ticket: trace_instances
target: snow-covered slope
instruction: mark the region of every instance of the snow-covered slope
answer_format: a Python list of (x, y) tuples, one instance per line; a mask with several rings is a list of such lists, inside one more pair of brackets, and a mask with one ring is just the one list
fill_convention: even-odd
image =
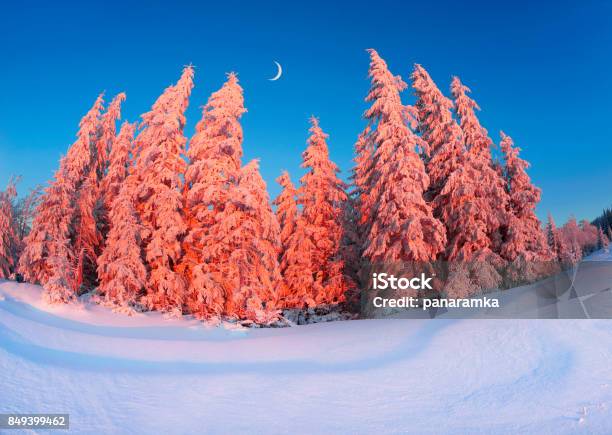
[(612, 429), (612, 320), (371, 320), (336, 322), (280, 329), (243, 330), (207, 327), (193, 320), (166, 320), (157, 314), (140, 314), (131, 318), (97, 306), (46, 306), (41, 300), (39, 287), (0, 281), (0, 412), (70, 413), (72, 433), (310, 433), (610, 433)]

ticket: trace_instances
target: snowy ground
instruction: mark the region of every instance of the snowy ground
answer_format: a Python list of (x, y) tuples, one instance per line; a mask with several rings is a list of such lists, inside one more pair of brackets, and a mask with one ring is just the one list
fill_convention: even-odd
[(70, 413), (71, 432), (96, 434), (107, 433), (232, 433), (569, 433), (607, 434), (612, 432), (612, 320), (371, 320), (336, 322), (279, 329), (240, 330), (206, 327), (195, 321), (162, 319), (157, 313), (128, 317), (97, 306), (48, 307), (41, 301), (39, 287), (0, 281), (0, 412)]

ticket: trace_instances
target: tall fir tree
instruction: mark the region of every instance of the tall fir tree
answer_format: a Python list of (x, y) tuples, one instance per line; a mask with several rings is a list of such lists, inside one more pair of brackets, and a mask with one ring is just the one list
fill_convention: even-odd
[(232, 185), (230, 192), (230, 203), (221, 214), (219, 228), (224, 228), (223, 233), (229, 235), (229, 245), (230, 249), (227, 265), (229, 274), (235, 281), (232, 291), (230, 303), (232, 315), (238, 318), (267, 323), (276, 318), (274, 309), (276, 305), (278, 288), (281, 279), (278, 258), (281, 249), (279, 225), (271, 208), (266, 186), (259, 172), (258, 162), (255, 160), (242, 167), (237, 185)]
[[(463, 133), (452, 114), (453, 104), (451, 100), (443, 95), (426, 70), (421, 65), (415, 64), (411, 78), (416, 98), (415, 108), (417, 109), (418, 124), (417, 129), (421, 136), (429, 145), (429, 154), (425, 157), (426, 171), (430, 179), (430, 185), (426, 196), (431, 200), (439, 194), (451, 174), (459, 167), (464, 150)], [(434, 216), (440, 217), (440, 210), (434, 210)]]
[[(276, 215), (280, 228), (281, 254), (279, 257), (281, 275), (285, 277), (287, 268), (292, 262), (288, 257), (291, 255), (289, 250), (291, 237), (295, 233), (299, 215), (297, 203), (297, 190), (291, 180), (287, 171), (284, 171), (276, 180), (282, 189), (278, 197), (273, 202), (276, 207)], [(299, 305), (299, 301), (284, 277), (278, 289), (278, 302), (280, 305), (292, 307)]]
[(363, 244), (363, 238), (365, 235), (365, 226), (369, 217), (369, 211), (368, 206), (371, 202), (368, 197), (369, 190), (368, 185), (371, 176), (374, 148), (374, 144), (372, 138), (372, 128), (371, 121), (368, 119), (368, 124), (365, 128), (359, 135), (354, 147), (355, 154), (354, 161), (354, 166), (352, 170), (351, 177), (353, 188), (351, 195), (353, 199), (355, 208), (357, 229), (359, 237), (360, 244)]
[(128, 175), (131, 164), (131, 159), (132, 147), (135, 130), (135, 125), (124, 121), (118, 135), (112, 140), (112, 144), (107, 172), (101, 182), (101, 194), (105, 215), (111, 210), (113, 202), (119, 194), (122, 186)]
[(498, 256), (501, 248), (503, 227), (507, 220), (506, 208), (509, 200), (503, 179), (493, 167), (491, 153), (492, 142), (485, 128), (481, 126), (475, 112), (481, 108), (467, 94), (471, 90), (460, 82), (459, 77), (453, 77), (451, 91), (455, 101), (455, 108), (463, 132), (464, 142), (467, 151), (460, 168), (453, 173), (453, 184), (455, 188), (452, 197), (454, 203), (461, 204), (461, 210), (454, 217), (452, 212), (445, 215), (446, 221), (457, 219), (456, 223), (464, 229), (454, 227), (460, 231), (451, 231), (451, 236), (459, 236), (450, 239), (450, 259), (459, 258), (469, 259), (476, 254), (491, 252)]
[(134, 186), (134, 204), (143, 227), (142, 236), (148, 273), (146, 292), (143, 302), (148, 308), (166, 311), (180, 311), (184, 302), (185, 292), (185, 282), (181, 275), (174, 270), (182, 255), (181, 239), (187, 229), (182, 212), (182, 176), (185, 172), (186, 164), (182, 157), (185, 150), (186, 139), (183, 134), (185, 122), (185, 112), (193, 85), (193, 67), (186, 66), (177, 84), (168, 87), (153, 105), (152, 110), (142, 115), (141, 130), (135, 140), (137, 156), (129, 185)]
[(317, 248), (313, 253), (313, 264), (318, 270), (314, 271), (321, 286), (320, 291), (313, 293), (314, 299), (317, 304), (327, 304), (340, 302), (344, 300), (344, 293), (351, 284), (344, 273), (344, 258), (342, 258), (342, 246), (343, 230), (342, 225), (343, 213), (347, 197), (344, 184), (338, 177), (339, 170), (335, 163), (331, 161), (326, 140), (328, 136), (321, 128), (317, 118), (311, 117), (310, 135), (307, 148), (302, 155), (303, 162), (301, 166), (308, 171), (300, 180), (300, 186), (298, 190), (298, 203), (301, 207), (300, 219), (304, 220), (306, 226), (310, 226), (313, 243)]
[[(109, 228), (109, 214), (114, 197), (118, 194), (120, 183), (126, 178), (117, 167), (121, 165), (124, 155), (123, 150), (117, 142), (126, 140), (125, 136), (121, 137), (121, 132), (117, 136), (116, 123), (121, 117), (121, 105), (126, 98), (125, 93), (118, 93), (113, 99), (101, 117), (99, 137), (95, 148), (96, 164), (92, 169), (95, 173), (96, 184), (91, 183), (87, 187), (91, 189), (95, 187), (95, 192), (85, 192), (85, 197), (96, 195), (93, 214), (96, 221), (96, 227), (101, 241), (100, 251), (107, 236)], [(92, 266), (95, 268), (95, 258)]]
[(98, 182), (105, 177), (109, 162), (109, 154), (116, 139), (116, 123), (121, 117), (121, 105), (126, 98), (125, 93), (118, 93), (113, 99), (101, 117), (99, 138), (96, 143), (95, 152), (96, 160), (95, 169)]
[(100, 94), (87, 114), (82, 119), (79, 125), (79, 130), (76, 141), (69, 149), (63, 162), (64, 166), (60, 168), (66, 177), (66, 181), (75, 187), (74, 193), (76, 193), (82, 182), (86, 179), (91, 168), (95, 167), (97, 156), (97, 148), (101, 130), (101, 117), (104, 109), (103, 98), (103, 94)]
[(111, 146), (116, 137), (116, 122), (120, 117), (121, 104), (125, 99), (125, 93), (120, 93), (111, 101), (105, 112), (101, 113), (96, 135), (92, 135), (90, 147), (90, 162), (83, 175), (78, 189), (75, 196), (75, 211), (71, 227), (71, 250), (74, 254), (74, 267), (75, 272), (74, 283), (76, 293), (95, 287), (98, 283), (97, 270), (97, 258), (101, 253), (107, 231), (106, 212), (104, 208), (104, 192), (101, 184), (107, 172), (109, 152)]
[(112, 203), (109, 217), (110, 229), (103, 252), (97, 259), (97, 269), (100, 281), (99, 290), (104, 296), (106, 302), (122, 306), (129, 306), (137, 301), (147, 281), (147, 272), (142, 258), (141, 239), (141, 229), (133, 204), (133, 199), (131, 193), (133, 187), (125, 183)]
[(287, 246), (289, 238), (294, 231), (298, 217), (297, 197), (298, 193), (287, 171), (284, 171), (276, 180), (282, 189), (280, 194), (273, 202), (276, 207), (276, 215), (281, 231), (280, 235), (282, 248), (285, 250)]
[(71, 232), (72, 236), (71, 249), (74, 254), (74, 267), (75, 273), (74, 290), (78, 293), (91, 288), (97, 284), (96, 262), (103, 245), (103, 238), (100, 226), (101, 220), (99, 199), (100, 191), (95, 168), (92, 168), (87, 177), (82, 183), (77, 193), (74, 214), (71, 226)]
[(502, 256), (507, 260), (513, 262), (519, 257), (528, 262), (544, 262), (550, 260), (550, 252), (539, 220), (535, 214), (535, 208), (540, 199), (540, 190), (531, 183), (531, 180), (526, 171), (530, 164), (519, 157), (520, 148), (515, 147), (512, 139), (500, 131), (501, 139), (500, 146), (504, 155), (505, 164), (504, 173), (509, 200), (509, 221), (507, 227), (507, 234), (501, 249)]
[[(30, 239), (30, 244), (26, 245), (26, 251), (31, 245), (36, 256), (42, 253), (36, 249), (45, 249), (43, 276), (41, 283), (45, 289), (44, 298), (51, 303), (64, 303), (73, 300), (77, 295), (75, 282), (75, 257), (70, 238), (72, 220), (74, 213), (74, 197), (73, 183), (69, 182), (61, 169), (65, 162), (65, 157), (60, 163), (60, 168), (56, 173), (54, 181), (46, 190), (42, 201), (38, 208), (34, 224), (36, 224), (36, 220), (53, 222), (53, 227), (39, 225), (37, 233), (31, 232), (28, 239), (33, 233), (46, 239)], [(37, 270), (25, 269), (23, 273), (28, 280), (28, 274)], [(23, 268), (23, 256), (20, 260), (20, 268)]]
[[(368, 183), (371, 175), (374, 149), (374, 144), (372, 138), (372, 126), (370, 121), (359, 135), (354, 147), (354, 165), (350, 174), (351, 188), (350, 193), (345, 204), (343, 220), (343, 225), (345, 234), (343, 246), (343, 256), (346, 262), (345, 269), (348, 274), (357, 285), (361, 284), (361, 273), (364, 261), (363, 253), (369, 218), (369, 194)], [(359, 296), (357, 291), (354, 296)]]
[[(44, 192), (34, 218), (31, 231), (24, 241), (25, 246), (19, 264), (19, 269), (27, 281), (45, 285), (53, 274), (66, 276), (54, 280), (53, 290), (57, 296), (49, 299), (56, 301), (69, 299), (73, 290), (72, 267), (64, 267), (64, 261), (71, 265), (74, 258), (71, 242), (72, 221), (76, 205), (76, 195), (84, 180), (92, 163), (92, 151), (97, 143), (100, 126), (100, 117), (103, 107), (102, 94), (80, 122), (76, 140), (60, 163), (60, 167), (56, 172), (54, 178)], [(61, 285), (71, 285), (71, 288), (61, 290)], [(63, 270), (53, 271), (56, 266)], [(53, 257), (57, 257), (52, 261), (48, 261)]]
[(402, 104), (399, 93), (407, 87), (399, 76), (393, 76), (384, 61), (375, 50), (369, 50), (371, 59), (369, 73), (372, 84), (366, 101), (373, 103), (364, 115), (373, 127), (371, 139), (374, 147), (370, 172), (366, 185), (366, 201), (362, 203), (362, 210), (366, 210), (365, 223), (365, 255), (371, 263), (393, 263), (431, 261), (443, 250), (446, 240), (445, 231), (441, 222), (433, 216), (431, 207), (426, 203), (423, 195), (429, 186), (429, 178), (418, 152), (428, 147), (411, 129), (410, 125), (414, 125), (414, 113)]
[(451, 84), (455, 111), (460, 122), (465, 151), (461, 155), (458, 166), (449, 176), (441, 190), (434, 200), (434, 206), (447, 229), (448, 242), (445, 257), (450, 263), (450, 273), (445, 286), (445, 292), (451, 297), (464, 297), (484, 289), (495, 288), (501, 284), (502, 278), (498, 270), (504, 266), (504, 261), (500, 255), (503, 238), (508, 219), (507, 207), (509, 199), (504, 180), (501, 175), (493, 166), (490, 148), (492, 144), (487, 132), (480, 124), (475, 112), (480, 107), (466, 94), (471, 91), (455, 76)]
[(301, 179), (298, 191), (298, 204), (302, 207), (293, 234), (286, 240), (286, 246), (281, 263), (285, 273), (284, 281), (286, 294), (284, 306), (290, 308), (300, 308), (305, 305), (311, 306), (333, 304), (344, 301), (346, 292), (352, 284), (346, 275), (342, 247), (343, 235), (342, 220), (347, 196), (344, 189), (344, 184), (338, 177), (338, 168), (330, 159), (326, 140), (327, 136), (320, 127), (317, 119), (312, 116), (306, 150), (302, 154), (303, 161), (301, 166), (308, 171)]
[(188, 311), (202, 317), (220, 316), (226, 311), (226, 302), (232, 293), (233, 285), (224, 279), (222, 267), (229, 253), (223, 245), (218, 245), (215, 241), (215, 236), (224, 241), (227, 234), (213, 234), (220, 225), (219, 219), (229, 200), (230, 187), (237, 183), (240, 173), (243, 134), (240, 119), (245, 112), (243, 93), (235, 73), (231, 73), (222, 87), (211, 95), (203, 109), (202, 118), (196, 126), (196, 133), (191, 139), (188, 151), (189, 165), (186, 172), (184, 198), (188, 229), (184, 242), (185, 252), (179, 268), (189, 284), (186, 306)]

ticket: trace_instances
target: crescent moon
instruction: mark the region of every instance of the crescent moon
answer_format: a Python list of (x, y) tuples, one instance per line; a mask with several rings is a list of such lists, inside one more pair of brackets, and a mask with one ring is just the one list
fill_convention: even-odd
[(274, 81), (278, 80), (281, 76), (283, 71), (281, 65), (276, 61), (274, 61), (277, 67), (277, 73), (274, 77), (269, 79), (270, 81)]

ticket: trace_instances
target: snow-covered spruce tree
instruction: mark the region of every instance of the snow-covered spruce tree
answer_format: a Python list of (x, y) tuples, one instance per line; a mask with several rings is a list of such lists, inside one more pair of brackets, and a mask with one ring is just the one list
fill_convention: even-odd
[[(16, 235), (18, 242), (18, 247), (17, 254), (15, 258), (19, 259), (24, 248), (24, 241), (26, 237), (30, 232), (36, 209), (38, 207), (43, 190), (42, 185), (38, 185), (30, 189), (29, 193), (15, 202), (14, 212), (14, 216), (16, 228)], [(15, 267), (18, 268), (18, 262), (17, 260)]]
[(116, 123), (121, 117), (121, 104), (126, 98), (125, 93), (118, 93), (113, 99), (101, 117), (100, 130), (95, 150), (96, 162), (95, 169), (98, 181), (101, 181), (105, 176), (109, 163), (109, 154), (113, 145), (116, 140)]
[(132, 143), (135, 131), (135, 125), (125, 121), (122, 125), (118, 135), (113, 140), (110, 156), (110, 160), (108, 164), (108, 169), (101, 183), (101, 194), (105, 212), (108, 213), (111, 209), (114, 201), (118, 195), (125, 180), (126, 180), (131, 162)]
[(609, 251), (609, 247), (610, 241), (607, 236), (602, 229), (602, 227), (598, 227), (598, 245), (599, 249), (603, 249), (606, 253), (607, 252)]
[(347, 200), (344, 183), (338, 178), (339, 169), (330, 158), (326, 140), (328, 136), (320, 127), (317, 118), (311, 117), (311, 126), (307, 149), (302, 153), (303, 162), (301, 166), (309, 171), (300, 180), (301, 185), (298, 190), (298, 203), (302, 207), (300, 218), (304, 220), (306, 226), (312, 226), (313, 245), (317, 248), (313, 253), (314, 266), (318, 269), (314, 271), (323, 286), (318, 293), (313, 293), (314, 299), (317, 304), (329, 304), (343, 301), (345, 292), (351, 284), (344, 274), (344, 261), (342, 257), (343, 219), (344, 208)]
[(182, 255), (181, 240), (187, 228), (183, 218), (181, 188), (186, 164), (182, 157), (186, 142), (183, 132), (185, 121), (185, 112), (193, 85), (193, 66), (185, 67), (177, 84), (167, 88), (154, 104), (152, 110), (142, 115), (141, 130), (135, 140), (135, 147), (138, 154), (128, 184), (134, 187), (134, 205), (144, 229), (142, 235), (148, 275), (145, 296), (142, 301), (149, 309), (156, 310), (180, 312), (184, 302), (186, 285), (182, 276), (174, 270)]
[(425, 201), (423, 195), (430, 185), (423, 162), (417, 152), (427, 147), (422, 140), (414, 134), (409, 125), (414, 123), (413, 114), (401, 103), (400, 94), (407, 86), (399, 76), (393, 76), (384, 61), (375, 50), (369, 50), (371, 58), (369, 73), (372, 83), (371, 88), (366, 100), (373, 103), (364, 115), (375, 128), (371, 134), (374, 147), (372, 166), (366, 186), (367, 202), (363, 204), (369, 212), (367, 216), (364, 256), (372, 263), (428, 262), (434, 260), (443, 249), (446, 241), (445, 231), (441, 222), (433, 216), (432, 209)]
[(371, 176), (374, 148), (374, 144), (372, 140), (372, 130), (371, 121), (369, 120), (368, 124), (365, 128), (359, 135), (354, 147), (355, 152), (354, 165), (351, 175), (353, 189), (351, 193), (353, 201), (356, 217), (357, 231), (360, 245), (363, 245), (363, 238), (365, 235), (365, 226), (369, 219), (369, 211), (368, 206), (371, 202), (368, 197), (369, 192), (368, 185)]
[(298, 218), (293, 233), (287, 241), (287, 245), (282, 254), (280, 265), (283, 275), (283, 281), (279, 294), (282, 299), (279, 305), (284, 308), (296, 308), (300, 309), (306, 306), (312, 307), (316, 306), (316, 302), (311, 293), (322, 293), (323, 289), (320, 283), (313, 271), (316, 270), (313, 260), (315, 256), (316, 247), (313, 242), (312, 237), (311, 228), (307, 225), (305, 220)]
[(239, 119), (245, 111), (243, 93), (236, 74), (231, 73), (222, 87), (211, 95), (203, 110), (202, 119), (197, 123), (195, 135), (191, 138), (188, 151), (189, 163), (185, 176), (184, 202), (188, 229), (183, 245), (185, 253), (178, 268), (189, 283), (186, 301), (186, 311), (203, 318), (219, 316), (226, 312), (226, 302), (231, 296), (235, 286), (226, 279), (222, 267), (227, 260), (228, 252), (226, 246), (217, 244), (215, 237), (225, 241), (229, 234), (215, 234), (220, 224), (219, 219), (229, 200), (230, 187), (237, 184), (240, 173), (243, 134)]
[(147, 281), (147, 273), (142, 258), (141, 241), (140, 237), (141, 231), (133, 205), (133, 199), (131, 194), (133, 187), (125, 183), (113, 201), (109, 216), (110, 228), (103, 252), (97, 259), (100, 292), (104, 295), (106, 302), (126, 307), (136, 302)]
[(555, 222), (551, 214), (548, 212), (548, 218), (547, 223), (545, 228), (547, 244), (548, 244), (553, 260), (557, 261), (561, 263), (567, 260), (569, 257), (568, 247), (562, 237), (560, 231), (556, 226)]
[[(411, 77), (415, 95), (417, 99), (416, 104), (418, 123), (417, 130), (421, 135), (422, 139), (429, 144), (429, 155), (425, 155), (426, 171), (430, 180), (430, 185), (426, 196), (430, 200), (434, 199), (443, 188), (451, 173), (459, 167), (461, 156), (464, 151), (463, 132), (452, 115), (453, 105), (451, 100), (443, 95), (428, 73), (421, 65), (415, 64)], [(440, 217), (440, 210), (434, 209), (434, 216)]]
[(459, 77), (454, 77), (451, 86), (451, 91), (455, 101), (455, 108), (463, 133), (465, 147), (468, 149), (463, 167), (467, 166), (474, 170), (476, 177), (474, 181), (486, 187), (487, 190), (474, 192), (486, 207), (483, 211), (487, 214), (484, 217), (487, 224), (487, 234), (491, 243), (491, 247), (498, 255), (501, 245), (503, 228), (507, 218), (506, 209), (509, 199), (505, 189), (505, 183), (499, 172), (494, 169), (491, 153), (492, 140), (488, 136), (486, 129), (482, 127), (476, 115), (475, 110), (481, 110), (476, 103), (466, 94), (471, 90), (460, 82)]
[(295, 230), (296, 222), (298, 217), (297, 196), (298, 192), (291, 180), (288, 171), (284, 171), (276, 180), (282, 188), (281, 192), (277, 198), (272, 203), (277, 206), (275, 215), (276, 214), (278, 222), (280, 226), (280, 234), (282, 249), (285, 250), (288, 244), (288, 240)]
[(582, 242), (583, 236), (581, 228), (579, 227), (575, 217), (571, 216), (569, 220), (560, 228), (557, 230), (559, 234), (561, 242), (560, 244), (561, 248), (560, 257), (561, 262), (567, 265), (575, 265), (582, 259), (583, 253), (583, 246)]
[(72, 250), (75, 256), (75, 262), (74, 266), (75, 272), (75, 290), (79, 293), (84, 290), (93, 288), (97, 283), (96, 262), (103, 246), (103, 238), (100, 227), (101, 220), (99, 199), (100, 192), (95, 169), (92, 167), (88, 175), (82, 183), (77, 193), (74, 217), (72, 223)]
[[(118, 168), (110, 168), (114, 161), (123, 159), (121, 151), (117, 157), (115, 153), (116, 144), (120, 137), (116, 133), (116, 123), (121, 117), (121, 105), (126, 97), (124, 93), (120, 93), (113, 98), (105, 112), (101, 115), (100, 129), (95, 149), (91, 151), (95, 154), (95, 165), (92, 165), (92, 169), (95, 173), (95, 182), (96, 192), (88, 193), (85, 195), (90, 195), (94, 193), (97, 195), (94, 212), (97, 226), (99, 230), (102, 241), (106, 238), (108, 231), (108, 214), (114, 198), (118, 191), (114, 192), (108, 192), (109, 187), (109, 183), (120, 183), (125, 177), (118, 181)], [(114, 174), (108, 175), (111, 170), (114, 170)], [(93, 265), (95, 269), (95, 260)]]
[(545, 234), (542, 230), (540, 221), (535, 214), (535, 208), (540, 199), (540, 190), (531, 183), (531, 178), (525, 173), (530, 164), (519, 157), (519, 148), (515, 147), (511, 138), (500, 131), (501, 139), (500, 145), (504, 154), (505, 166), (503, 172), (509, 197), (508, 209), (508, 221), (505, 239), (501, 248), (501, 254), (503, 258), (510, 262), (508, 272), (512, 281), (530, 281), (546, 273), (551, 259), (551, 252), (548, 247)]
[(556, 239), (555, 235), (557, 228), (554, 219), (549, 211), (547, 218), (547, 222), (545, 228), (546, 238), (549, 249), (553, 255), (557, 252)]
[(8, 279), (15, 269), (17, 246), (19, 242), (16, 231), (16, 224), (13, 212), (13, 202), (16, 195), (16, 188), (15, 181), (11, 179), (5, 191), (0, 191), (0, 278)]
[(308, 171), (300, 180), (301, 184), (298, 190), (298, 203), (301, 209), (294, 231), (286, 242), (286, 246), (281, 263), (285, 272), (284, 281), (285, 300), (280, 303), (286, 308), (301, 308), (306, 305), (310, 306), (334, 304), (344, 301), (346, 291), (352, 284), (344, 272), (344, 259), (342, 255), (343, 228), (342, 223), (345, 203), (347, 199), (343, 183), (337, 176), (338, 168), (330, 159), (326, 140), (327, 136), (320, 127), (317, 119), (313, 116), (306, 150), (302, 154), (303, 162), (301, 166)]
[(120, 117), (121, 104), (125, 99), (125, 93), (120, 93), (111, 102), (105, 112), (101, 114), (97, 132), (92, 137), (90, 149), (90, 163), (85, 172), (76, 193), (75, 213), (71, 227), (71, 244), (75, 257), (74, 261), (75, 279), (74, 283), (76, 291), (79, 292), (93, 288), (97, 285), (97, 258), (101, 253), (108, 226), (105, 216), (106, 212), (103, 201), (104, 194), (101, 183), (107, 171), (109, 150), (116, 137), (116, 122)]
[[(31, 231), (24, 241), (25, 246), (19, 262), (19, 270), (28, 282), (46, 284), (53, 272), (52, 265), (48, 260), (51, 256), (66, 255), (64, 259), (54, 260), (53, 264), (58, 265), (66, 261), (70, 262), (74, 257), (70, 243), (71, 227), (75, 206), (75, 195), (86, 175), (92, 161), (92, 150), (98, 138), (100, 117), (103, 106), (101, 94), (92, 107), (82, 119), (77, 135), (77, 139), (69, 149), (67, 154), (60, 162), (60, 168), (56, 171), (55, 176), (43, 193), (34, 218)], [(58, 282), (69, 282), (69, 279), (55, 280), (54, 288), (58, 288)], [(61, 273), (69, 273), (70, 268), (65, 268)], [(66, 247), (61, 245), (67, 243)]]
[[(45, 289), (44, 298), (51, 303), (64, 303), (73, 300), (77, 295), (74, 266), (75, 258), (70, 239), (71, 224), (74, 211), (74, 197), (73, 183), (69, 182), (63, 174), (61, 169), (65, 164), (66, 157), (60, 163), (60, 168), (56, 173), (54, 181), (46, 190), (42, 201), (37, 210), (35, 222), (40, 218), (40, 222), (52, 222), (53, 226), (39, 226), (37, 235), (46, 239), (30, 239), (30, 245), (25, 248), (32, 246), (32, 251), (36, 256), (41, 254), (36, 249), (45, 248), (44, 264), (43, 277), (41, 282)], [(28, 269), (21, 272), (27, 278)], [(20, 261), (20, 268), (24, 264)], [(28, 237), (32, 236), (33, 230)]]
[[(501, 276), (497, 270), (505, 264), (499, 253), (502, 244), (503, 228), (509, 218), (506, 209), (509, 200), (504, 181), (499, 172), (493, 168), (490, 148), (492, 143), (485, 129), (481, 126), (475, 113), (475, 109), (479, 109), (476, 103), (467, 96), (468, 88), (462, 84), (458, 78), (454, 76), (451, 86), (451, 91), (455, 101), (455, 108), (463, 133), (465, 152), (461, 158), (459, 167), (451, 173), (440, 193), (434, 200), (434, 204), (447, 228), (448, 243), (446, 257), (451, 263), (451, 271), (446, 287), (447, 294), (452, 297), (463, 297), (483, 289), (496, 288), (501, 282)], [(469, 276), (470, 284), (466, 285), (465, 276)]]
[(277, 290), (281, 279), (278, 258), (281, 249), (279, 225), (271, 208), (266, 186), (259, 172), (258, 162), (253, 160), (241, 169), (238, 184), (230, 186), (230, 199), (214, 228), (229, 236), (227, 240), (228, 244), (227, 270), (229, 279), (234, 281), (231, 298), (227, 305), (231, 307), (230, 314), (240, 319), (246, 319), (261, 323), (266, 323), (276, 318), (275, 306), (277, 299)]
[(53, 239), (51, 243), (50, 253), (47, 260), (49, 267), (50, 274), (44, 286), (45, 291), (44, 298), (47, 302), (52, 304), (65, 303), (75, 299), (76, 295), (74, 280), (75, 270), (74, 272), (72, 254), (69, 250), (70, 241), (68, 238), (60, 239)]
[(579, 225), (582, 232), (580, 242), (582, 249), (584, 254), (587, 254), (598, 248), (597, 247), (598, 243), (598, 230), (596, 226), (591, 224), (587, 219), (581, 220)]
[[(345, 262), (345, 271), (356, 285), (360, 285), (363, 262), (363, 252), (369, 213), (368, 204), (372, 203), (368, 199), (368, 182), (372, 168), (374, 146), (371, 134), (372, 130), (370, 122), (359, 135), (354, 147), (354, 165), (349, 176), (351, 189), (345, 203), (342, 223), (344, 232), (342, 248)], [(348, 299), (356, 299), (359, 295), (357, 290), (354, 294), (347, 294)], [(349, 300), (349, 304), (357, 301)]]
[(312, 270), (312, 253), (314, 249), (312, 242), (306, 235), (305, 221), (300, 219), (297, 204), (298, 191), (290, 180), (288, 172), (284, 172), (276, 181), (284, 188), (274, 202), (277, 207), (276, 212), (277, 219), (280, 224), (281, 249), (280, 265), (281, 274), (283, 278), (278, 290), (278, 305), (287, 308), (300, 308), (306, 305), (314, 306), (316, 304), (309, 291), (314, 285)]

